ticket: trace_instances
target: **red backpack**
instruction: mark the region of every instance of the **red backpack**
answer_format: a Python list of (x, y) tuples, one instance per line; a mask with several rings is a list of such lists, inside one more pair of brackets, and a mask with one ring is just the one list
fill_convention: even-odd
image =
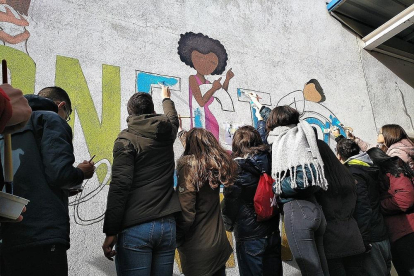
[(263, 221), (267, 220), (271, 218), (276, 214), (277, 210), (276, 197), (272, 190), (272, 186), (274, 182), (275, 182), (273, 178), (266, 173), (262, 173), (260, 177), (254, 198), (254, 205), (255, 211), (257, 215), (257, 221)]

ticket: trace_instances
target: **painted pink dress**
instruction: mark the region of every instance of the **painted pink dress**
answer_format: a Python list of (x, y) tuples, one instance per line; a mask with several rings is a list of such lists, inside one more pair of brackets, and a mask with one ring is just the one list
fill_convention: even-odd
[[(195, 101), (193, 109), (193, 93), (191, 87), (189, 87), (189, 100), (190, 114), (194, 117), (191, 121), (191, 128), (196, 127), (204, 128), (212, 133), (216, 138), (219, 142), (219, 126), (217, 121), (215, 117), (209, 108), (210, 104), (214, 101), (214, 97), (211, 97), (208, 101), (203, 107), (199, 106), (197, 102)], [(203, 97), (203, 90), (208, 91), (211, 87), (211, 83), (206, 79), (206, 83), (202, 83), (198, 77), (198, 76), (194, 75)], [(201, 89), (201, 86), (205, 86), (209, 86), (204, 89)]]

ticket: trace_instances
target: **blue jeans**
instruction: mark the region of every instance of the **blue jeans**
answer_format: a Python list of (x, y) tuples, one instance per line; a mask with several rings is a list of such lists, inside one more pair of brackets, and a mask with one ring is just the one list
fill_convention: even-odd
[(266, 275), (282, 276), (283, 272), (281, 256), (281, 238), (279, 232), (277, 232), (267, 237), (244, 241), (236, 241), (236, 252), (240, 276), (254, 276), (261, 275), (268, 276)]
[(305, 200), (293, 200), (282, 205), (285, 217), (285, 229), (290, 248), (303, 276), (329, 276), (329, 271), (328, 266), (324, 251), (323, 240), (323, 236), (325, 232), (327, 224), (324, 214), (321, 207), (318, 203)]
[(153, 221), (140, 224), (126, 229), (118, 235), (118, 241), (116, 247), (117, 254), (115, 258), (117, 276), (171, 276), (173, 272), (173, 268), (176, 245), (176, 224), (174, 216), (170, 215)]

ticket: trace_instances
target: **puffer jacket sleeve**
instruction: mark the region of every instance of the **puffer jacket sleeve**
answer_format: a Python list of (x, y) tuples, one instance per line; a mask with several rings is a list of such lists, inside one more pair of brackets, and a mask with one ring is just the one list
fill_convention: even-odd
[(113, 154), (112, 179), (110, 183), (104, 222), (103, 232), (109, 236), (118, 234), (121, 230), (125, 208), (129, 192), (132, 185), (134, 172), (134, 163), (136, 152), (135, 148), (129, 140), (124, 138), (117, 138), (114, 144)]
[(240, 198), (241, 192), (241, 188), (235, 182), (235, 184), (224, 188), (223, 193), (224, 197), (221, 203), (222, 215), (225, 227), (227, 231), (232, 232), (236, 223), (240, 208), (241, 204), (241, 200)]
[(414, 206), (414, 187), (412, 181), (408, 177), (401, 175), (397, 178), (391, 175), (390, 176), (390, 186), (388, 192), (388, 197), (381, 199), (381, 210), (385, 215), (389, 215), (401, 213), (405, 212), (410, 209)]
[(68, 188), (81, 184), (84, 179), (83, 172), (79, 169), (72, 166), (75, 160), (73, 150), (74, 152), (72, 141), (72, 131), (69, 125), (61, 118), (56, 114), (51, 112), (33, 115), (31, 119), (33, 120), (35, 135), (39, 145), (46, 178), (48, 184), (53, 187)]
[(362, 237), (365, 245), (370, 242), (371, 228), (371, 222), (372, 210), (370, 202), (366, 180), (359, 175), (353, 175), (357, 182), (356, 185), (357, 199), (354, 213), (354, 217), (357, 222)]
[(259, 120), (257, 124), (257, 130), (259, 133), (264, 144), (268, 144), (267, 140), (266, 125), (265, 121), (263, 120)]
[(269, 107), (263, 106), (262, 107), (260, 110), (260, 114), (262, 117), (264, 122), (266, 123), (269, 116), (271, 112), (271, 109)]
[(189, 175), (190, 170), (189, 166), (186, 162), (182, 160), (178, 160), (177, 169), (177, 187), (176, 192), (178, 196), (182, 211), (177, 215), (176, 220), (176, 239), (178, 248), (185, 240), (185, 237), (188, 232), (193, 224), (195, 220), (196, 214), (196, 189), (193, 184)]
[(178, 116), (177, 111), (176, 111), (174, 102), (170, 99), (169, 98), (165, 98), (162, 103), (163, 107), (164, 113), (168, 118), (172, 125), (172, 131), (171, 136), (175, 139), (177, 135), (179, 124)]

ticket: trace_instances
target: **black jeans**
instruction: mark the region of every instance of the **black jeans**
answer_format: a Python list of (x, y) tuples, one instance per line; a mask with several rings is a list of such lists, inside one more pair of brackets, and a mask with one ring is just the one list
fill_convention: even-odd
[(323, 236), (325, 232), (327, 223), (324, 215), (321, 206), (315, 202), (304, 200), (294, 200), (284, 204), (283, 209), (285, 217), (285, 229), (290, 248), (303, 276), (325, 276), (329, 275), (328, 267), (324, 251), (323, 240)]
[(68, 274), (67, 253), (66, 255), (67, 248), (63, 245), (47, 245), (43, 246), (39, 246), (28, 248), (13, 252), (7, 252), (3, 250), (3, 261), (4, 267), (2, 276), (23, 276), (27, 275), (34, 276), (67, 276)]
[(414, 276), (414, 232), (404, 236), (391, 244), (392, 261), (399, 276)]
[(329, 272), (331, 276), (363, 276), (367, 275), (364, 268), (364, 261), (367, 256), (363, 253), (364, 254), (360, 254), (341, 258), (328, 259)]

